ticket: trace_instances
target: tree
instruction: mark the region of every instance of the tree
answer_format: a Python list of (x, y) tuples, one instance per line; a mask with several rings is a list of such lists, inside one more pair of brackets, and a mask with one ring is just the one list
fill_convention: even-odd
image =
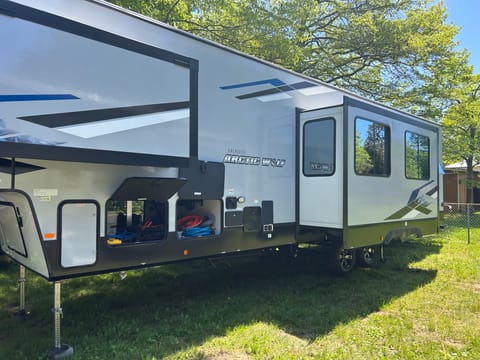
[[(389, 135), (387, 134), (388, 128), (382, 124), (371, 122), (369, 123), (367, 131), (367, 135), (363, 146), (365, 150), (368, 154), (373, 164), (373, 168), (371, 173), (377, 175), (388, 175), (389, 171), (388, 156), (385, 155), (388, 150), (388, 141)], [(357, 118), (357, 122), (359, 121)]]
[(361, 141), (360, 133), (356, 132), (355, 137), (355, 171), (359, 174), (371, 174), (373, 171), (373, 164), (369, 154), (365, 149)]
[(444, 75), (436, 74), (453, 71), (454, 67), (460, 68), (466, 66), (469, 54), (456, 51), (454, 37), (459, 30), (456, 26), (446, 23), (446, 9), (443, 3), (431, 0), (239, 0), (232, 1), (221, 0), (110, 0), (115, 3), (168, 23), (183, 29), (300, 73), (337, 85), (373, 99), (391, 104), (417, 114), (439, 120), (448, 105), (448, 93), (442, 87)]
[(407, 131), (405, 134), (405, 140), (406, 144), (405, 149), (405, 173), (407, 178), (416, 179), (422, 179), (426, 180), (430, 178), (430, 146), (429, 137)]
[[(458, 49), (454, 38), (459, 29), (455, 25), (447, 23), (446, 7), (442, 1), (430, 0), (297, 0), (110, 0), (115, 3), (180, 28), (290, 69), (348, 89), (354, 92), (405, 110), (417, 115), (440, 122), (445, 115), (444, 148), (446, 161), (464, 159), (467, 163), (470, 180), (473, 180), (473, 167), (480, 158), (478, 151), (478, 92), (476, 86), (479, 78), (472, 75), (472, 67), (468, 65), (468, 51)], [(367, 169), (377, 162), (372, 153), (362, 163)]]
[(188, 23), (192, 17), (192, 8), (188, 4), (188, 0), (146, 0), (148, 1), (140, 0), (110, 0), (108, 1), (122, 7), (150, 17), (180, 28), (184, 27), (183, 23)]
[(467, 202), (473, 202), (473, 188), (478, 186), (475, 180), (474, 167), (480, 163), (480, 74), (473, 75), (473, 73), (462, 86), (452, 92), (454, 103), (448, 110), (443, 121), (444, 155), (444, 159), (449, 162), (465, 161), (467, 168)]

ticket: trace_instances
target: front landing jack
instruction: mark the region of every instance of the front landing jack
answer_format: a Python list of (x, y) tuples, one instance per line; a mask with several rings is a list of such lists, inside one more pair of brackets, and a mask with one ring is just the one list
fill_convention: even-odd
[(54, 347), (48, 351), (48, 355), (47, 353), (48, 358), (53, 359), (60, 359), (67, 358), (71, 356), (73, 356), (74, 352), (72, 347), (66, 344), (63, 344), (59, 346), (61, 347)]
[(54, 313), (55, 333), (54, 336), (54, 347), (48, 351), (48, 357), (52, 359), (61, 359), (66, 358), (72, 356), (74, 352), (72, 347), (66, 344), (61, 344), (61, 319), (63, 316), (61, 305), (61, 281), (54, 281), (54, 307), (52, 310)]
[(19, 285), (19, 309), (14, 315), (22, 318), (26, 318), (29, 314), (26, 310), (25, 303), (25, 284), (26, 280), (25, 273), (25, 267), (22, 265), (20, 265), (20, 271), (18, 283)]

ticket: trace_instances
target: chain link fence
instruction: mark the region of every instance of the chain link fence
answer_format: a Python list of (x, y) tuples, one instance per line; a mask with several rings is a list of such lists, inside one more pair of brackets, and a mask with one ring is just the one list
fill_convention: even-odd
[(443, 218), (441, 222), (444, 228), (453, 227), (460, 227), (467, 228), (468, 232), (468, 243), (470, 243), (470, 228), (480, 228), (480, 204), (476, 203), (443, 203)]

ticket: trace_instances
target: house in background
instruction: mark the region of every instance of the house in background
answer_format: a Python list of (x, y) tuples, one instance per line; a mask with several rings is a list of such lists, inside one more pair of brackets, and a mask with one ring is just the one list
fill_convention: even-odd
[[(443, 199), (444, 203), (467, 203), (467, 184), (466, 161), (460, 162), (444, 166), (443, 183)], [(473, 190), (473, 203), (480, 203), (480, 188), (475, 187)], [(480, 166), (474, 166), (475, 178), (480, 187), (480, 179), (479, 175), (480, 171)]]

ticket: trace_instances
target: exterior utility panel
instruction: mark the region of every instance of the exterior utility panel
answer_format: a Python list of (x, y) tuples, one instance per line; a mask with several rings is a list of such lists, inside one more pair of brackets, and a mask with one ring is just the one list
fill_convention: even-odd
[(432, 123), (358, 97), (314, 79), (297, 74), (100, 1), (35, 0), (0, 1), (0, 39), (3, 55), (0, 59), (0, 248), (15, 260), (50, 280), (152, 265), (168, 262), (308, 242), (325, 243), (343, 249), (362, 249), (381, 244), (393, 237), (436, 231), (438, 210), (438, 169), (440, 154), (440, 128)]

